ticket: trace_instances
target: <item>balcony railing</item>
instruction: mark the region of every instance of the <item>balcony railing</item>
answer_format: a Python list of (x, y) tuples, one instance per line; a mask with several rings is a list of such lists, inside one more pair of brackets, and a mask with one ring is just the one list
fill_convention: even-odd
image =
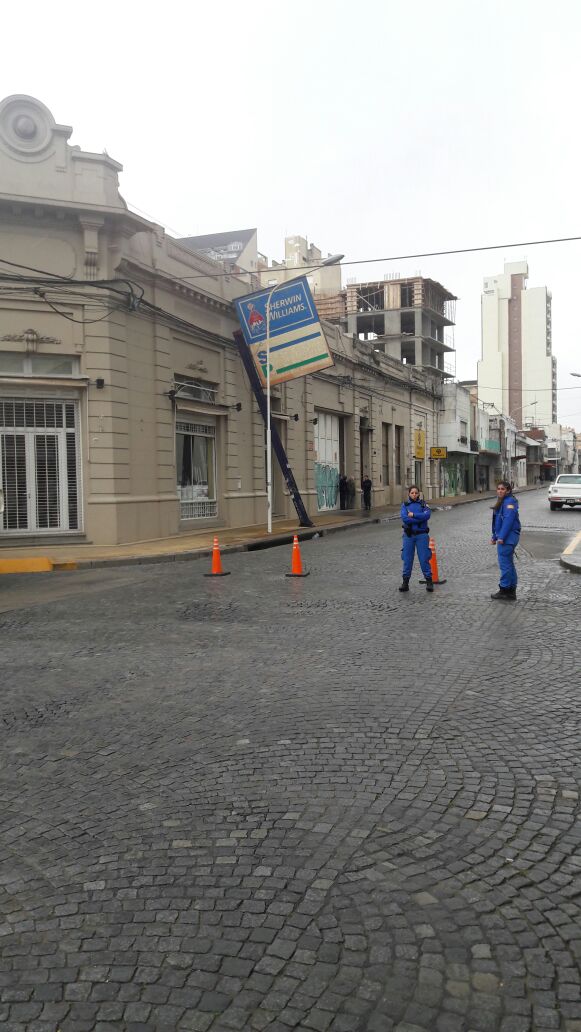
[(479, 450), (479, 444), (477, 440), (475, 439), (470, 439), (470, 448), (471, 452), (476, 452), (476, 454)]
[(500, 442), (493, 439), (485, 439), (480, 450), (489, 452), (500, 453)]

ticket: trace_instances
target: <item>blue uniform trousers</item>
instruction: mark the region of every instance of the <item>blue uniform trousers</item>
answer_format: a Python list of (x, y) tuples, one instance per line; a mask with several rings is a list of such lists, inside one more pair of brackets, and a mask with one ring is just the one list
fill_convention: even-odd
[(514, 561), (515, 544), (510, 545), (505, 543), (503, 544), (497, 544), (497, 553), (498, 563), (500, 570), (500, 575), (499, 587), (504, 588), (516, 588), (517, 584), (517, 574)]
[(430, 579), (432, 576), (430, 565), (431, 553), (427, 534), (423, 533), (409, 537), (404, 534), (402, 550), (403, 568), (403, 577), (409, 579), (411, 575), (416, 549), (424, 578)]

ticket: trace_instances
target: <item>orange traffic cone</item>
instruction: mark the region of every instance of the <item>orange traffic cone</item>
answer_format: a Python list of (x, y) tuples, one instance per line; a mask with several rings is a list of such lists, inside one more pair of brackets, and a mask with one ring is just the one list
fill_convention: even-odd
[(310, 571), (304, 571), (303, 568), (298, 539), (296, 533), (293, 538), (292, 556), (291, 567), (291, 572), (286, 574), (287, 577), (305, 577), (309, 575)]
[(211, 572), (203, 575), (207, 577), (218, 577), (230, 575), (230, 571), (223, 571), (222, 567), (219, 543), (217, 537), (214, 537), (213, 542), (212, 559)]
[[(446, 579), (440, 579), (439, 574), (437, 558), (436, 547), (434, 539), (430, 536), (429, 541), (429, 546), (431, 553), (430, 566), (433, 584), (441, 584), (446, 583)], [(424, 581), (420, 581), (420, 583), (425, 583)]]

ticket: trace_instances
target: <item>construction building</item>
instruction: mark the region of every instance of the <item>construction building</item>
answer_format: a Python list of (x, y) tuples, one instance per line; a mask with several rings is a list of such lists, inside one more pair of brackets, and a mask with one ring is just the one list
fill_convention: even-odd
[(360, 340), (373, 342), (375, 349), (404, 364), (418, 367), (442, 380), (455, 375), (455, 353), (453, 333), (456, 297), (434, 280), (417, 276), (409, 278), (396, 277), (372, 282), (349, 282), (346, 288), (337, 295), (317, 299), (317, 308), (322, 318), (341, 323), (349, 334)]

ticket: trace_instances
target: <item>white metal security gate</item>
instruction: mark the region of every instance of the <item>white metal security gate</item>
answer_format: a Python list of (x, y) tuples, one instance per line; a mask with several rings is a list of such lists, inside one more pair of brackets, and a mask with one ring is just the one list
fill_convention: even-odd
[(0, 399), (0, 465), (2, 486), (4, 493), (4, 509), (0, 524), (2, 531), (7, 534), (68, 532), (81, 529), (80, 482), (78, 429), (78, 410), (76, 402), (27, 399)]

